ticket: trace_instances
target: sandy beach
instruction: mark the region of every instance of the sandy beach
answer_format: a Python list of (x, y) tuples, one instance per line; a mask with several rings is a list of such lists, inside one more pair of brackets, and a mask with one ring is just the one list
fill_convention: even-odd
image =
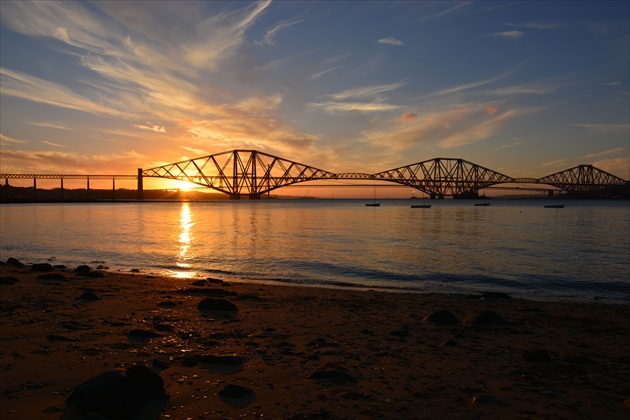
[(139, 418), (201, 419), (244, 418), (299, 419), (350, 418), (354, 419), (537, 418), (630, 419), (630, 305), (519, 300), (499, 295), (429, 295), (220, 282), (216, 280), (160, 278), (142, 273), (119, 273), (93, 267), (76, 272), (76, 267), (22, 266), (14, 262), (0, 265), (0, 353), (2, 382), (0, 417), (10, 419), (104, 419), (107, 415), (87, 414), (65, 401), (80, 384), (105, 372), (142, 364), (160, 375), (169, 398), (146, 403)]

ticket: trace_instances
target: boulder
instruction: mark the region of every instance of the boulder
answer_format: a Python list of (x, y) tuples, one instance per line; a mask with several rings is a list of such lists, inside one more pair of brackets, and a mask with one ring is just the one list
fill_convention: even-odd
[(104, 373), (88, 380), (76, 388), (66, 401), (69, 406), (78, 410), (82, 415), (97, 414), (107, 418), (126, 419), (137, 417), (145, 404), (149, 401), (168, 398), (164, 386), (162, 378), (151, 369), (143, 365), (135, 365), (123, 370), (116, 370)]
[(49, 272), (53, 271), (53, 267), (51, 264), (47, 263), (36, 263), (31, 266), (31, 271), (36, 272)]
[(86, 275), (90, 273), (91, 269), (88, 265), (81, 265), (76, 268), (75, 267), (74, 273), (77, 275)]
[(434, 324), (441, 325), (457, 325), (458, 321), (457, 317), (449, 311), (445, 310), (439, 310), (424, 317), (423, 320)]
[(26, 267), (26, 265), (22, 263), (18, 260), (12, 257), (9, 257), (6, 263), (7, 265), (11, 265), (15, 267), (22, 268)]

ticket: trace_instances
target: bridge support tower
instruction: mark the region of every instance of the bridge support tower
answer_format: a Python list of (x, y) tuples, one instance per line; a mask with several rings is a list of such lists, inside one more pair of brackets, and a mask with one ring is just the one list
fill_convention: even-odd
[(137, 195), (136, 200), (140, 201), (144, 200), (143, 187), (143, 172), (142, 168), (138, 168), (137, 181)]

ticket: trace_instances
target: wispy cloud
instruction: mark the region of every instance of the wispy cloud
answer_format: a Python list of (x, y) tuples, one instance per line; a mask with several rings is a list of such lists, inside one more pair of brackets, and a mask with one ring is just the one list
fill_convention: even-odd
[(472, 89), (489, 84), (493, 83), (505, 77), (505, 74), (492, 78), (468, 83), (441, 89), (432, 93), (423, 96), (422, 98), (426, 98), (438, 96), (449, 95), (455, 93)]
[(396, 46), (403, 46), (404, 44), (401, 40), (391, 37), (385, 37), (387, 38), (382, 38), (377, 41), (378, 44), (382, 44)]
[(107, 115), (122, 116), (121, 112), (113, 108), (96, 103), (62, 85), (48, 81), (16, 71), (0, 68), (0, 77), (2, 81), (2, 94), (5, 95), (58, 107), (100, 115)]
[(402, 87), (408, 83), (405, 81), (401, 81), (394, 83), (390, 84), (365, 86), (336, 93), (328, 95), (326, 95), (334, 100), (340, 101), (343, 100), (352, 99), (372, 97), (378, 94), (398, 89)]
[(513, 143), (501, 145), (493, 150), (496, 151), (500, 150), (517, 146), (523, 144), (523, 141), (518, 140), (520, 139), (514, 139), (517, 140), (513, 142)]
[[(439, 12), (423, 16), (420, 20), (428, 20), (445, 17), (458, 11), (466, 7), (473, 2), (470, 1), (465, 1), (454, 4), (456, 5), (454, 6)], [(451, 4), (449, 3), (441, 3), (444, 4)]]
[(52, 142), (44, 140), (42, 143), (47, 145), (59, 148), (66, 148), (67, 146)]
[(0, 134), (0, 143), (6, 143), (21, 144), (25, 144), (29, 142), (25, 140), (21, 140), (13, 138), (10, 137), (2, 134)]
[(329, 65), (335, 63), (339, 61), (345, 60), (345, 59), (350, 57), (354, 54), (350, 53), (347, 53), (349, 54), (346, 54), (339, 56), (332, 57), (323, 61), (322, 64), (327, 65)]
[(31, 122), (28, 124), (35, 126), (46, 128), (50, 128), (55, 129), (67, 131), (73, 131), (74, 129), (62, 123), (56, 122)]
[[(8, 69), (2, 68), (2, 94), (52, 106), (103, 116), (113, 116), (130, 122), (133, 128), (157, 134), (166, 133), (166, 127), (179, 127), (181, 145), (198, 149), (197, 145), (211, 140), (214, 147), (238, 148), (247, 145), (253, 148), (260, 147), (261, 140), (267, 141), (266, 146), (285, 151), (300, 149), (313, 143), (315, 136), (299, 133), (273, 115), (282, 99), (279, 95), (262, 97), (245, 91), (242, 96), (222, 89), (223, 82), (234, 83), (238, 77), (220, 67), (240, 61), (236, 53), (246, 42), (245, 34), (265, 12), (270, 4), (268, 0), (253, 3), (245, 7), (228, 8), (211, 15), (200, 10), (201, 3), (183, 7), (177, 2), (165, 3), (148, 14), (144, 4), (129, 2), (113, 4), (96, 2), (89, 7), (83, 3), (47, 2), (17, 2), (3, 7), (2, 22), (25, 35), (53, 38), (71, 47), (71, 54), (78, 57), (83, 67), (96, 77), (83, 76), (79, 81), (80, 90), (31, 75)], [(267, 42), (271, 42), (280, 31), (302, 21), (296, 20), (281, 23), (268, 32)], [(306, 51), (268, 64), (267, 71), (310, 53)], [(133, 133), (123, 131), (113, 135), (138, 139)], [(142, 121), (160, 120), (160, 124), (138, 124)]]
[(514, 30), (512, 31), (496, 32), (491, 34), (491, 35), (496, 37), (511, 38), (519, 38), (525, 35), (523, 31)]
[(72, 173), (109, 173), (114, 167), (140, 167), (147, 162), (147, 157), (132, 151), (114, 154), (94, 154), (90, 155), (71, 152), (51, 151), (31, 151), (10, 149), (3, 151), (2, 171), (8, 173), (45, 173), (50, 172), (50, 168), (58, 168), (59, 173), (68, 172), (68, 168), (72, 168)]
[(626, 124), (574, 124), (574, 126), (588, 129), (594, 131), (617, 131), (630, 130), (630, 125)]
[(506, 24), (507, 26), (527, 28), (542, 30), (548, 30), (555, 29), (559, 27), (563, 26), (563, 24), (551, 22), (529, 22), (525, 23), (512, 23)]
[(614, 149), (606, 150), (604, 151), (592, 154), (585, 155), (584, 158), (589, 159), (597, 157), (606, 156), (606, 155), (622, 153), (626, 152), (627, 154), (627, 149), (621, 148), (616, 148)]
[(334, 67), (329, 69), (323, 70), (321, 71), (311, 75), (310, 78), (311, 79), (318, 79), (326, 74), (335, 70), (339, 68), (340, 67)]
[(526, 114), (531, 111), (520, 109), (514, 109), (489, 115), (484, 104), (468, 104), (455, 107), (450, 107), (427, 113), (408, 112), (393, 120), (391, 124), (384, 124), (379, 127), (362, 132), (363, 141), (376, 146), (398, 152), (405, 150), (420, 144), (429, 144), (436, 145), (442, 148), (453, 148), (483, 141), (491, 137), (512, 120)]
[(506, 96), (521, 95), (544, 95), (552, 93), (556, 90), (550, 86), (544, 86), (536, 84), (531, 84), (529, 85), (524, 85), (510, 86), (488, 90), (486, 93), (492, 95)]
[(182, 149), (192, 153), (194, 156), (199, 157), (206, 155), (208, 155), (208, 154), (207, 150), (203, 149), (190, 147), (186, 146), (181, 146)]
[(622, 157), (599, 160), (592, 163), (595, 167), (620, 177), (627, 181), (630, 180), (630, 160), (627, 155)]
[(143, 130), (147, 130), (160, 133), (166, 133), (166, 130), (164, 126), (155, 125), (150, 122), (147, 122), (146, 125), (133, 125), (133, 127)]
[(256, 70), (262, 71), (266, 71), (275, 70), (290, 63), (294, 62), (299, 59), (315, 52), (319, 51), (324, 48), (317, 48), (308, 50), (304, 51), (301, 51), (292, 55), (275, 60), (263, 65), (256, 67)]
[(505, 124), (511, 120), (524, 114), (525, 112), (521, 110), (511, 110), (493, 117), (476, 123), (469, 126), (464, 130), (459, 130), (459, 132), (447, 137), (438, 143), (441, 146), (445, 148), (450, 148), (477, 143), (486, 139), (497, 133)]
[(559, 168), (563, 168), (568, 165), (567, 164), (565, 159), (557, 159), (559, 160), (555, 160), (542, 163), (541, 165), (543, 168), (554, 167)]
[(371, 102), (373, 103), (359, 102), (323, 102), (321, 103), (310, 103), (309, 106), (316, 108), (320, 108), (330, 113), (333, 113), (338, 111), (347, 112), (372, 112), (393, 111), (401, 108), (401, 106), (383, 103)]
[(276, 36), (284, 29), (297, 24), (305, 20), (303, 19), (293, 21), (285, 21), (279, 23), (268, 31), (265, 35), (262, 41), (258, 42), (259, 44), (268, 45), (274, 45)]

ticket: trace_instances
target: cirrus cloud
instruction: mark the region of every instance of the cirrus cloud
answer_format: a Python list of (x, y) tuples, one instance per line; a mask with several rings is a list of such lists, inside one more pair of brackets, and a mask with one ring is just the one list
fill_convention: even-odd
[(378, 44), (382, 44), (396, 46), (403, 46), (404, 44), (402, 41), (392, 37), (384, 37), (386, 38), (382, 38), (377, 41)]

